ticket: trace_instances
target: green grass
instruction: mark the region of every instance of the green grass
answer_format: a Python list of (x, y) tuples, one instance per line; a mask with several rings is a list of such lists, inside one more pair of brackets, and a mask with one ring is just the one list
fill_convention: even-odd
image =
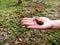
[(43, 1), (44, 5), (44, 7), (45, 5), (47, 10), (48, 7), (48, 11), (46, 13), (46, 10), (42, 11), (40, 14), (40, 12), (36, 12), (35, 8), (41, 9), (39, 7), (34, 4), (36, 3), (32, 3), (29, 1), (23, 0), (22, 4), (18, 5), (17, 4), (17, 0), (0, 0), (0, 45), (4, 45), (4, 44), (8, 43), (8, 45), (45, 45), (43, 44), (48, 45), (60, 45), (60, 31), (59, 30), (55, 31), (56, 30), (50, 30), (43, 32), (39, 30), (36, 30), (28, 29), (27, 26), (22, 25), (21, 20), (26, 17), (39, 16), (45, 16), (51, 13), (55, 13), (55, 9), (57, 9), (55, 7), (59, 5), (60, 1), (59, 4), (56, 0), (57, 5), (53, 6), (52, 2), (51, 4), (52, 0), (47, 1), (49, 0), (45, 0)]

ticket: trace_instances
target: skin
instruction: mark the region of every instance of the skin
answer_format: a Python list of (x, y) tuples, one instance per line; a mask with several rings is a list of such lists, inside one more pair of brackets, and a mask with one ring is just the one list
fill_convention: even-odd
[(42, 25), (38, 25), (34, 19), (36, 19), (34, 17), (32, 18), (23, 18), (22, 23), (22, 24), (27, 25), (28, 28), (35, 29), (43, 30), (54, 29), (60, 29), (60, 20), (50, 20), (49, 18), (45, 17), (40, 17), (39, 19), (43, 22), (45, 23)]

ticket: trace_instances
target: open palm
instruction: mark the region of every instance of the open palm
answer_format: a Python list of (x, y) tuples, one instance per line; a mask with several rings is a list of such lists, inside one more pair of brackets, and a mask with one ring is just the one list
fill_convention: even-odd
[(50, 29), (52, 26), (52, 21), (49, 19), (45, 17), (40, 17), (41, 21), (45, 22), (44, 23), (43, 25), (38, 25), (34, 19), (35, 18), (24, 18), (22, 21), (23, 24), (28, 26), (28, 28), (37, 29), (45, 30), (46, 29)]

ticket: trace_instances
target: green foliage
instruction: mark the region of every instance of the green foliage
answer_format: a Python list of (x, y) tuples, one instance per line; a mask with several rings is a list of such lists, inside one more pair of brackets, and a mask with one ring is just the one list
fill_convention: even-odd
[(35, 14), (35, 16), (46, 16), (47, 14), (47, 12), (43, 11), (43, 12)]
[(4, 45), (2, 44), (0, 43), (0, 45)]
[(47, 11), (49, 12), (47, 13), (52, 14), (56, 12), (56, 10), (55, 9), (51, 9)]
[[(22, 0), (22, 3), (19, 5), (15, 4), (17, 3), (17, 0), (0, 0), (0, 29), (3, 28), (0, 32), (1, 36), (0, 34), (0, 38), (4, 38), (3, 37), (5, 38), (0, 40), (0, 45), (8, 43), (12, 45), (47, 45), (45, 44), (50, 45), (50, 44), (53, 45), (59, 45), (60, 43), (60, 38), (59, 34), (60, 36), (60, 31), (54, 31), (50, 30), (52, 31), (47, 31), (43, 33), (43, 32), (39, 30), (37, 30), (33, 29), (35, 30), (27, 28), (27, 26), (23, 25), (22, 26), (21, 20), (26, 17), (40, 16), (46, 16), (47, 14), (54, 13), (56, 11), (54, 6), (53, 10), (52, 8), (51, 10), (49, 7), (53, 8), (51, 6), (52, 4), (48, 2), (45, 1), (47, 0), (43, 0), (44, 6), (47, 6), (45, 7), (50, 9), (46, 12), (45, 10), (41, 12), (36, 11), (36, 8), (38, 8), (38, 11), (40, 9), (38, 4), (38, 6), (34, 5), (36, 4), (32, 2), (31, 4), (30, 0)], [(52, 37), (49, 37), (50, 34)]]

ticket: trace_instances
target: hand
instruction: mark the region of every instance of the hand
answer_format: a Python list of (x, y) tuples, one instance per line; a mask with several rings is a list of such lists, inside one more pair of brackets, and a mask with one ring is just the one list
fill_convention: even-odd
[(35, 18), (24, 18), (22, 21), (23, 24), (28, 26), (28, 28), (37, 29), (44, 30), (52, 28), (52, 20), (49, 19), (49, 18), (43, 17), (38, 18), (43, 22), (45, 23), (42, 25), (38, 25), (34, 19)]

